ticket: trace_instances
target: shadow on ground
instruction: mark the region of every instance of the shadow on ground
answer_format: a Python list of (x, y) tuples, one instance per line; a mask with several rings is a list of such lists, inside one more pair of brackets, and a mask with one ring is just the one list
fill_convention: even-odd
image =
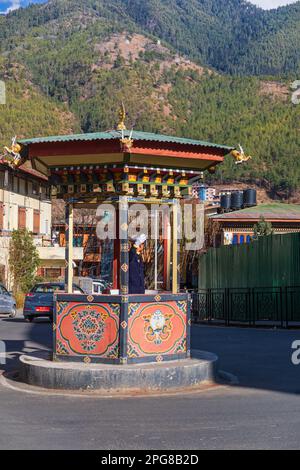
[(300, 330), (259, 329), (228, 327), (194, 326), (192, 330), (192, 348), (197, 349), (211, 350), (219, 356), (220, 368), (237, 376), (239, 380), (239, 387), (262, 389), (295, 394), (300, 394), (300, 365), (296, 366), (292, 364), (292, 343), (296, 340), (300, 340)]
[(33, 351), (47, 350), (52, 348), (52, 323), (46, 319), (38, 319), (31, 323), (27, 323), (23, 317), (19, 316), (13, 319), (6, 317), (0, 317), (0, 340), (5, 342), (6, 352), (6, 364), (1, 364), (1, 357), (0, 360), (0, 370), (7, 372), (18, 369), (19, 364), (18, 360), (20, 355), (35, 352)]
[[(192, 327), (192, 349), (198, 349), (216, 353), (219, 357), (221, 369), (237, 376), (239, 380), (239, 387), (267, 390), (296, 394), (300, 394), (300, 366), (293, 365), (291, 357), (293, 353), (292, 344), (295, 340), (300, 340), (300, 331), (295, 330), (259, 329), (197, 325)], [(5, 365), (0, 365), (0, 370), (9, 371), (18, 368), (18, 357), (22, 354), (40, 350), (47, 350), (52, 348), (52, 326), (49, 321), (41, 319), (29, 324), (24, 321), (22, 317), (11, 319), (1, 317), (0, 322), (0, 339), (5, 341), (8, 357)]]

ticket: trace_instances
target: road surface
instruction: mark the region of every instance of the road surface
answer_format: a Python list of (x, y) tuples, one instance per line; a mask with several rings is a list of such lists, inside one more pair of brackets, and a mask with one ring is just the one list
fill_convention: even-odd
[[(202, 326), (193, 326), (192, 348), (216, 352), (219, 356), (222, 369), (239, 377), (239, 384), (186, 395), (138, 398), (79, 398), (67, 396), (35, 395), (12, 390), (0, 384), (0, 449), (129, 449), (163, 450), (168, 449), (300, 449), (300, 366), (293, 365), (291, 359), (293, 341), (300, 340), (300, 331), (259, 330)], [(31, 324), (25, 323), (20, 315), (16, 319), (0, 318), (0, 339), (6, 343), (8, 357), (5, 365), (0, 365), (0, 370), (11, 371), (17, 368), (18, 356), (22, 353), (51, 347), (51, 324), (43, 320)]]

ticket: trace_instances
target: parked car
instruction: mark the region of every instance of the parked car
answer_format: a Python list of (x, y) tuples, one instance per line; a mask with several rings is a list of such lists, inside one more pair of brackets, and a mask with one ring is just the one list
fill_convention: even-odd
[[(52, 320), (53, 314), (54, 301), (53, 298), (54, 294), (58, 292), (61, 293), (65, 292), (65, 283), (39, 283), (34, 286), (30, 292), (26, 295), (23, 314), (25, 319), (30, 322), (39, 317), (47, 317)], [(74, 284), (73, 287), (73, 294), (85, 294), (83, 290), (78, 286)]]
[(101, 280), (94, 280), (93, 283), (93, 294), (96, 295), (100, 295), (106, 292), (108, 288), (109, 289), (112, 286), (105, 281)]
[(107, 292), (106, 291), (112, 286), (105, 280), (101, 279), (94, 279), (90, 277), (78, 277), (80, 278), (76, 278), (76, 281), (81, 288), (87, 293), (85, 294), (96, 295), (100, 295)]
[(4, 286), (0, 284), (0, 314), (3, 314), (8, 315), (12, 318), (16, 317), (17, 312), (16, 305), (16, 301), (12, 295)]

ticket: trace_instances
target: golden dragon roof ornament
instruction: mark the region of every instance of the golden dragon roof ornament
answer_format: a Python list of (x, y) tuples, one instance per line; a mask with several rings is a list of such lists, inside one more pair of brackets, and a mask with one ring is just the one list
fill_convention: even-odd
[(20, 166), (22, 162), (22, 158), (20, 154), (22, 149), (21, 145), (18, 144), (16, 140), (16, 136), (12, 139), (12, 143), (11, 147), (4, 147), (4, 154), (0, 156), (0, 162), (8, 164), (12, 169), (16, 168)]
[(122, 101), (121, 106), (119, 112), (119, 122), (117, 128), (117, 130), (122, 131), (126, 130), (125, 119), (126, 121), (126, 111), (124, 103)]
[(231, 154), (233, 157), (235, 161), (236, 165), (242, 164), (247, 162), (252, 159), (252, 156), (248, 155), (246, 155), (241, 145), (239, 145), (239, 151), (236, 149), (231, 152)]
[(122, 102), (119, 112), (119, 123), (117, 127), (117, 131), (121, 131), (122, 135), (121, 139), (120, 140), (121, 147), (121, 151), (125, 153), (130, 153), (134, 143), (132, 136), (133, 136), (133, 130), (131, 131), (129, 136), (127, 138), (124, 133), (127, 129), (125, 124), (126, 116), (126, 111), (124, 103)]

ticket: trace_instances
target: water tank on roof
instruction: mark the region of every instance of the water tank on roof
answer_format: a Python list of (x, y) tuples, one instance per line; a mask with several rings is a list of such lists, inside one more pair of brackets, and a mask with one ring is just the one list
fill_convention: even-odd
[(231, 208), (234, 210), (238, 210), (242, 208), (244, 203), (244, 193), (241, 191), (233, 191), (231, 195)]
[(207, 188), (204, 186), (200, 186), (198, 189), (198, 196), (201, 201), (206, 201), (207, 197)]
[(252, 207), (257, 205), (257, 191), (254, 189), (248, 189), (244, 191), (244, 195), (243, 197), (244, 201), (243, 203), (244, 207)]
[(221, 209), (230, 211), (229, 210), (231, 209), (231, 194), (229, 193), (225, 193), (227, 194), (222, 194), (220, 199), (220, 203)]

